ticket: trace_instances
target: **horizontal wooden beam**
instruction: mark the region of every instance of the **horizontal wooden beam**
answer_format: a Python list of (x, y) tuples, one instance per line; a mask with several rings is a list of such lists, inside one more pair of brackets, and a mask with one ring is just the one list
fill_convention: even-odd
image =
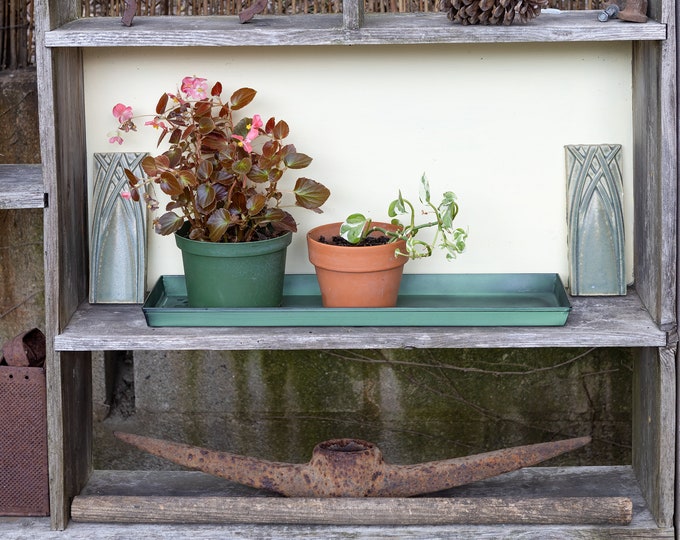
[(591, 524), (626, 525), (632, 520), (632, 501), (625, 497), (580, 497), (558, 498), (366, 498), (290, 498), (268, 497), (264, 498), (95, 496), (78, 496), (73, 501), (71, 513), (73, 521), (89, 521), (123, 523), (232, 523), (346, 525), (431, 525), (464, 524), (478, 525), (493, 524)]
[(147, 326), (141, 307), (137, 305), (94, 305), (84, 302), (63, 332), (55, 338), (56, 350), (213, 350), (275, 349), (292, 350), (315, 349), (469, 348), (490, 347), (497, 348), (520, 347), (630, 347), (647, 346), (664, 347), (667, 343), (667, 335), (654, 324), (634, 290), (630, 289), (625, 297), (570, 297), (573, 308), (565, 326), (551, 327), (400, 327), (271, 327), (264, 330), (258, 327), (224, 327), (208, 332), (202, 327), (168, 327), (152, 328)]
[(353, 13), (283, 16), (258, 16), (246, 24), (239, 24), (238, 17), (199, 17), (165, 16), (137, 17), (132, 27), (124, 27), (118, 18), (108, 17), (86, 18), (75, 20), (47, 33), (44, 42), (49, 47), (104, 47), (281, 46), (401, 44), (549, 42), (666, 40), (666, 25), (651, 20), (641, 26), (616, 20), (604, 24), (598, 21), (596, 11), (569, 11), (543, 14), (529, 23), (503, 26), (458, 25), (449, 21), (444, 13), (368, 14), (362, 19), (357, 8)]

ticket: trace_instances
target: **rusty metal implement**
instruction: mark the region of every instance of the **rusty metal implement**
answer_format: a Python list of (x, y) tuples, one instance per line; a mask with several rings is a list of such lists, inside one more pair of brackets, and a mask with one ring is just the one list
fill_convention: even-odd
[(180, 465), (251, 487), (273, 491), (289, 497), (405, 497), (434, 492), (488, 478), (536, 464), (588, 444), (592, 438), (584, 437), (503, 449), (475, 455), (411, 465), (393, 465), (385, 463), (381, 451), (372, 443), (356, 439), (336, 439), (316, 444), (309, 464), (293, 464), (269, 461), (121, 432), (113, 432), (117, 438), (140, 449)]

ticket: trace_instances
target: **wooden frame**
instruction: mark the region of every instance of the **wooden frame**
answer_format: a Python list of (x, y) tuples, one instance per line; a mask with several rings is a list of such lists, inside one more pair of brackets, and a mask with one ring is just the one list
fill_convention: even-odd
[[(38, 61), (43, 177), (50, 204), (45, 212), (46, 320), (52, 528), (64, 529), (69, 521), (71, 500), (82, 493), (91, 478), (91, 441), (90, 350), (143, 349), (242, 349), (251, 347), (296, 349), (360, 347), (475, 347), (616, 346), (637, 348), (633, 423), (634, 447), (632, 468), (624, 468), (637, 478), (641, 503), (655, 522), (615, 529), (619, 537), (673, 537), (675, 498), (677, 263), (677, 214), (676, 9), (673, 0), (655, 0), (650, 3), (651, 21), (644, 25), (591, 22), (592, 13), (567, 13), (562, 17), (542, 16), (526, 26), (452, 28), (442, 15), (363, 16), (359, 0), (345, 0), (343, 16), (326, 15), (257, 19), (253, 24), (238, 26), (232, 18), (138, 18), (133, 29), (123, 29), (117, 19), (78, 20), (76, 0), (39, 0), (37, 13)], [(633, 42), (635, 181), (635, 290), (622, 299), (574, 299), (574, 311), (565, 329), (444, 329), (410, 328), (379, 333), (369, 328), (321, 328), (302, 333), (269, 332), (266, 338), (256, 329), (226, 329), (210, 340), (194, 330), (147, 329), (139, 312), (124, 306), (88, 306), (87, 301), (87, 226), (81, 49), (85, 47), (157, 46), (161, 39), (163, 46), (314, 45), (416, 43), (479, 43), (601, 41), (620, 40)], [(573, 537), (602, 537), (602, 528), (572, 526)], [(505, 534), (555, 532), (555, 529), (506, 528)], [(578, 480), (588, 488), (587, 472)]]

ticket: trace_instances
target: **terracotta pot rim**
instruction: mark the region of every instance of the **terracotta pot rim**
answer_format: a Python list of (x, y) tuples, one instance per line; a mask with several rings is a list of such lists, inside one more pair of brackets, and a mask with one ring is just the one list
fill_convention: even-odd
[[(358, 248), (365, 249), (383, 249), (387, 246), (400, 244), (406, 242), (403, 240), (396, 241), (385, 244), (366, 246), (347, 246), (330, 244), (319, 242), (318, 237), (322, 235), (321, 232), (327, 229), (335, 229), (337, 232), (326, 232), (325, 234), (339, 235), (339, 229), (342, 222), (334, 222), (317, 226), (309, 230), (307, 234), (307, 239), (321, 245), (328, 246), (333, 249), (354, 249)], [(397, 227), (391, 223), (381, 222), (373, 222), (373, 225), (379, 226), (383, 228), (395, 230)], [(374, 236), (381, 236), (381, 233), (378, 231), (370, 234)]]

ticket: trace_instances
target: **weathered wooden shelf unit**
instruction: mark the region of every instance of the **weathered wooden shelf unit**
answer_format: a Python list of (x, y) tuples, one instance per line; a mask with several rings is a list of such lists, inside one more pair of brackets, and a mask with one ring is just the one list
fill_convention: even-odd
[[(136, 18), (133, 28), (123, 28), (118, 19), (79, 20), (80, 0), (40, 0), (37, 7), (38, 63), (43, 174), (49, 205), (45, 212), (46, 309), (48, 342), (48, 398), (52, 527), (60, 530), (68, 525), (73, 498), (97, 494), (103, 478), (114, 488), (115, 505), (141, 494), (130, 487), (129, 473), (92, 471), (92, 447), (90, 350), (282, 348), (286, 349), (356, 348), (561, 347), (633, 347), (636, 351), (633, 404), (633, 463), (627, 467), (573, 469), (567, 473), (579, 492), (630, 496), (634, 501), (634, 521), (628, 526), (571, 525), (566, 527), (531, 525), (475, 529), (474, 525), (453, 525), (447, 534), (492, 534), (497, 537), (626, 538), (674, 538), (676, 418), (677, 206), (676, 7), (672, 0), (651, 0), (648, 24), (598, 23), (595, 12), (544, 14), (526, 26), (496, 27), (453, 27), (442, 14), (364, 16), (361, 2), (345, 0), (343, 15), (286, 17), (258, 17), (248, 25), (238, 25), (234, 17), (176, 18)], [(574, 308), (564, 328), (330, 328), (280, 329), (226, 328), (208, 335), (196, 329), (147, 328), (139, 307), (88, 305), (87, 202), (82, 50), (93, 47), (138, 47), (156, 47), (344, 45), (450, 43), (575, 42), (579, 41), (627, 41), (633, 49), (635, 248), (635, 286), (626, 297), (572, 299)], [(495, 485), (491, 493), (512, 493), (521, 487), (508, 478)], [(170, 480), (159, 474), (152, 479), (159, 493), (166, 493)], [(227, 512), (233, 497), (222, 494)], [(172, 479), (173, 485), (184, 485), (186, 477)], [(149, 479), (149, 474), (139, 470), (137, 477)], [(78, 498), (79, 510), (89, 501)]]

